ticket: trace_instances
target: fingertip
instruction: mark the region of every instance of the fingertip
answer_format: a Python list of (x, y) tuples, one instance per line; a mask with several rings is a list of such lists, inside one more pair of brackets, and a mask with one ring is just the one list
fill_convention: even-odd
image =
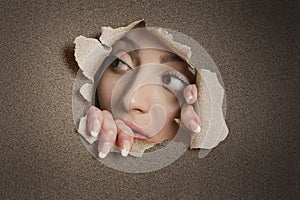
[(106, 141), (107, 142), (103, 142), (100, 146), (99, 148), (99, 152), (98, 154), (99, 158), (103, 158), (101, 159), (105, 158), (110, 151), (112, 146), (111, 143)]
[(131, 149), (131, 145), (130, 141), (126, 140), (124, 140), (123, 143), (121, 153), (122, 156), (126, 157), (129, 153), (130, 147)]
[(184, 90), (184, 97), (186, 101), (188, 104), (192, 104), (195, 103), (196, 99), (197, 101), (197, 92), (196, 85), (194, 84), (192, 85), (188, 85)]
[(110, 114), (103, 113), (104, 115), (103, 122), (101, 128), (101, 134), (100, 136), (103, 141), (112, 141), (110, 142), (115, 143), (117, 135), (117, 127), (114, 120), (113, 119)]
[(88, 112), (88, 124), (87, 129), (90, 134), (94, 137), (98, 136), (98, 134), (99, 134), (103, 119), (103, 116), (101, 110), (99, 108), (92, 106), (91, 106)]
[(98, 157), (102, 159), (106, 157), (107, 154), (105, 154), (101, 152), (99, 152)]
[(190, 85), (193, 91), (196, 92), (197, 91), (197, 87), (196, 84), (192, 84)]
[(187, 102), (191, 102), (193, 99), (193, 95), (189, 93), (186, 98), (187, 100)]
[(97, 132), (92, 130), (91, 133), (91, 134), (92, 137), (96, 137), (100, 134)]
[(98, 119), (96, 118), (95, 118), (92, 123), (91, 131), (90, 132), (91, 136), (96, 137), (97, 137), (100, 131), (101, 125)]
[(129, 153), (129, 151), (124, 149), (123, 149), (121, 150), (121, 154), (123, 157), (127, 157)]
[(94, 106), (90, 106), (89, 110), (88, 111), (88, 115), (95, 116), (97, 112), (97, 110), (101, 110), (100, 109)]
[(201, 128), (199, 124), (198, 124), (193, 120), (191, 120), (190, 123), (190, 127), (189, 127), (191, 131), (193, 131), (195, 133), (199, 134), (201, 132)]

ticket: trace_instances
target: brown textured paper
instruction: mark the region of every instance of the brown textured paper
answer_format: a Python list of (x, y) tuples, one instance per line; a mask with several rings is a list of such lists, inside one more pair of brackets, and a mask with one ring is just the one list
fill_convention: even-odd
[[(198, 69), (193, 67), (193, 63), (190, 63), (192, 52), (190, 47), (181, 43), (174, 41), (173, 36), (165, 30), (161, 28), (146, 28), (169, 48), (182, 58), (190, 65), (189, 70), (196, 75), (196, 83), (198, 91), (198, 99), (195, 105), (195, 109), (202, 122), (202, 130), (200, 134), (192, 133), (191, 135), (190, 148), (195, 149), (203, 148), (204, 149), (211, 149), (218, 145), (223, 140), (227, 137), (228, 131), (225, 121), (222, 109), (222, 105), (224, 96), (224, 90), (217, 78), (217, 74), (206, 69)], [(110, 27), (101, 27), (101, 33), (100, 40), (80, 36), (75, 39), (75, 58), (79, 66), (81, 72), (86, 80), (82, 82), (82, 86), (78, 85), (80, 94), (82, 98), (78, 98), (76, 92), (73, 93), (73, 97), (77, 100), (73, 103), (73, 112), (76, 112), (74, 119), (79, 125), (77, 126), (78, 132), (87, 142), (91, 144), (98, 140), (97, 138), (91, 137), (86, 129), (87, 121), (86, 111), (79, 113), (75, 107), (81, 104), (77, 102), (81, 100), (86, 102), (85, 107), (89, 108), (93, 95), (93, 78), (99, 67), (112, 50), (112, 45), (132, 29), (145, 21), (140, 20), (130, 24), (127, 26), (114, 29)], [(135, 139), (131, 150), (129, 154), (136, 157), (141, 157), (146, 149), (153, 147), (156, 143), (143, 141)], [(119, 151), (116, 147), (113, 151)]]

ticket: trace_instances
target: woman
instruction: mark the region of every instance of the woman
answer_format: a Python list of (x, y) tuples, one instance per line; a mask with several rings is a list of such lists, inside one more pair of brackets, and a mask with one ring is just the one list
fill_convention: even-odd
[(179, 128), (177, 119), (181, 119), (185, 129), (199, 134), (201, 130), (201, 122), (194, 110), (193, 105), (197, 99), (197, 91), (194, 74), (188, 70), (188, 64), (180, 57), (174, 53), (146, 29), (137, 28), (130, 31), (113, 45), (111, 54), (106, 59), (101, 66), (102, 73), (97, 86), (96, 101), (96, 107), (89, 108), (87, 129), (93, 137), (98, 137), (99, 141), (98, 145), (99, 157), (104, 158), (110, 151), (115, 144), (120, 150), (123, 156), (127, 156), (135, 138), (141, 140), (152, 142), (161, 142), (168, 139), (172, 139), (176, 134)]

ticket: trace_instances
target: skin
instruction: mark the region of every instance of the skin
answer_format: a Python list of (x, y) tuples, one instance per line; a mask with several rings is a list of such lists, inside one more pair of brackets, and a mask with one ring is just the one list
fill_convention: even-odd
[[(175, 135), (179, 127), (174, 119), (180, 117), (185, 129), (195, 132), (201, 132), (201, 122), (192, 105), (197, 99), (197, 90), (195, 85), (191, 84), (194, 80), (193, 76), (188, 70), (186, 64), (174, 54), (170, 52), (166, 46), (145, 30), (136, 32), (132, 31), (114, 45), (112, 53), (117, 59), (107, 67), (100, 79), (97, 90), (101, 108), (91, 107), (88, 113), (88, 130), (92, 136), (99, 137), (98, 149), (100, 158), (104, 158), (110, 151), (113, 145), (117, 145), (120, 149), (123, 156), (127, 156), (135, 138), (153, 142), (161, 142), (167, 139), (172, 139)], [(147, 79), (155, 80), (155, 84), (151, 82), (146, 82)], [(163, 125), (158, 124), (165, 119)]]

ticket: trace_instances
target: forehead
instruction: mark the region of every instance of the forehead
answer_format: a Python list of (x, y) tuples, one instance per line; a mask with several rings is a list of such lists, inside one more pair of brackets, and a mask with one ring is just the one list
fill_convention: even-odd
[(168, 51), (172, 51), (170, 49), (157, 38), (144, 28), (136, 28), (138, 29), (133, 29), (128, 32), (123, 38), (123, 39), (127, 39), (133, 42), (136, 46), (136, 48), (144, 49), (147, 48), (160, 49)]

